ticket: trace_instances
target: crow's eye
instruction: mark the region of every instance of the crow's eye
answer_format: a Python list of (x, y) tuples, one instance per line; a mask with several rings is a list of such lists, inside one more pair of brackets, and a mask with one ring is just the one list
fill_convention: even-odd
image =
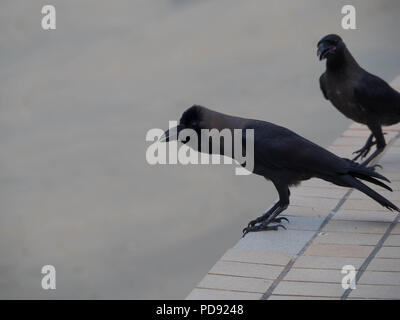
[(197, 125), (197, 121), (194, 120), (190, 122), (190, 126), (192, 127), (196, 127)]

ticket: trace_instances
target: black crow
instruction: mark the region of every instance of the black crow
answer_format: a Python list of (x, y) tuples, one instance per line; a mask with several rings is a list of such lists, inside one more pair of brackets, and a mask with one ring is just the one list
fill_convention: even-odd
[(376, 144), (376, 151), (367, 158), (362, 165), (366, 165), (380, 153), (382, 152), (386, 145), (382, 129), (382, 125), (386, 126), (395, 124), (400, 122), (400, 93), (389, 86), (385, 81), (378, 77), (369, 73), (359, 66), (340, 37), (334, 34), (330, 34), (322, 38), (318, 43), (318, 49), (317, 54), (320, 60), (326, 59), (326, 70), (321, 76), (319, 80), (321, 89), (325, 98), (331, 101), (334, 106), (347, 117), (359, 123), (365, 124), (372, 132), (364, 146), (360, 149), (354, 152), (358, 155), (352, 160), (362, 159), (368, 154), (372, 146)]
[[(184, 129), (193, 129), (199, 138), (202, 129), (232, 130), (237, 129), (242, 129), (242, 143), (254, 143), (254, 166), (253, 173), (262, 176), (273, 183), (279, 195), (279, 200), (263, 215), (256, 219), (251, 221), (243, 231), (244, 234), (251, 231), (272, 230), (277, 230), (279, 226), (283, 227), (280, 223), (284, 218), (276, 217), (288, 207), (290, 194), (289, 187), (298, 185), (301, 181), (316, 177), (344, 187), (354, 188), (364, 193), (388, 209), (399, 211), (396, 206), (363, 183), (359, 179), (367, 181), (393, 191), (380, 180), (390, 181), (372, 169), (361, 165), (348, 159), (341, 158), (308, 140), (283, 127), (264, 121), (241, 118), (219, 113), (195, 104), (184, 112), (177, 127), (173, 130), (175, 134), (171, 135), (172, 129), (165, 132), (159, 141), (168, 141), (178, 139), (179, 132)], [(245, 130), (254, 129), (254, 141), (246, 141)], [(183, 143), (190, 142), (186, 137)], [(279, 223), (274, 225), (270, 223)]]

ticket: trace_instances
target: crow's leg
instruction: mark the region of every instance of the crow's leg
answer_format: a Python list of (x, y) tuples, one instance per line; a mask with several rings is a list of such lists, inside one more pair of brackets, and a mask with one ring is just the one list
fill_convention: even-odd
[(359, 158), (364, 158), (369, 152), (372, 146), (376, 144), (376, 141), (373, 141), (373, 139), (374, 135), (371, 133), (364, 146), (360, 149), (352, 153), (358, 155), (351, 160), (355, 161)]
[[(286, 229), (283, 225), (279, 224), (282, 220), (289, 220), (283, 217), (281, 218), (277, 218), (278, 215), (285, 210), (286, 210), (289, 204), (289, 198), (290, 192), (286, 185), (284, 188), (275, 184), (278, 190), (280, 200), (267, 212), (262, 216), (250, 222), (248, 226), (243, 229), (243, 237), (249, 232), (261, 231), (276, 230), (280, 227)], [(272, 223), (279, 223), (276, 225), (269, 225)], [(257, 223), (261, 223), (257, 225)]]
[(382, 133), (382, 129), (380, 125), (371, 125), (367, 126), (369, 127), (373, 134), (376, 140), (376, 145), (377, 145), (376, 149), (366, 160), (361, 163), (361, 165), (366, 166), (377, 156), (385, 149), (386, 145), (385, 139), (384, 138), (384, 134)]

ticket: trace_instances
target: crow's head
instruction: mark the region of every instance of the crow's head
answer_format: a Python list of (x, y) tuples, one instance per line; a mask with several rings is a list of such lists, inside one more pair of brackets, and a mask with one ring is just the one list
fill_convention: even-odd
[[(185, 129), (191, 129), (195, 131), (195, 132), (199, 134), (202, 126), (203, 114), (202, 109), (203, 111), (204, 107), (198, 105), (194, 105), (189, 108), (182, 114), (181, 118), (177, 127), (172, 129), (167, 130), (164, 134), (160, 139), (161, 142), (168, 142), (173, 140), (177, 140), (180, 132)], [(186, 143), (189, 139), (185, 141), (180, 141)]]
[(320, 60), (327, 59), (334, 57), (339, 53), (343, 52), (345, 45), (343, 41), (338, 35), (334, 34), (329, 34), (321, 39), (318, 43), (317, 46), (318, 47), (317, 54)]

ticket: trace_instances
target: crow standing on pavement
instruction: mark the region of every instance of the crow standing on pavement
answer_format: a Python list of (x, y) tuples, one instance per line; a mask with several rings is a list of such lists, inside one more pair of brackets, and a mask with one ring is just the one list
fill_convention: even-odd
[(340, 37), (334, 34), (330, 34), (322, 38), (318, 43), (318, 49), (317, 54), (320, 60), (327, 59), (326, 66), (326, 70), (321, 76), (319, 80), (321, 89), (325, 98), (331, 101), (334, 106), (347, 117), (359, 123), (365, 124), (372, 132), (364, 146), (355, 152), (357, 155), (353, 160), (360, 158), (364, 158), (369, 152), (372, 146), (376, 144), (376, 151), (367, 158), (362, 165), (367, 165), (370, 161), (383, 151), (386, 145), (382, 130), (382, 125), (392, 125), (400, 122), (400, 93), (393, 89), (383, 80), (376, 76), (369, 73), (359, 66)]
[[(180, 131), (184, 129), (190, 129), (195, 130), (200, 141), (200, 129), (215, 129), (219, 130), (228, 129), (232, 132), (235, 129), (242, 129), (242, 144), (245, 144), (245, 130), (254, 129), (254, 173), (272, 181), (279, 195), (279, 201), (272, 206), (265, 214), (250, 222), (243, 232), (245, 234), (252, 231), (271, 230), (277, 230), (279, 226), (285, 228), (280, 223), (284, 218), (276, 217), (288, 207), (290, 194), (289, 187), (294, 186), (305, 180), (316, 177), (344, 187), (354, 188), (364, 193), (388, 209), (399, 211), (396, 206), (363, 183), (359, 179), (367, 181), (390, 190), (392, 189), (377, 179), (390, 181), (370, 168), (369, 168), (347, 159), (341, 158), (308, 140), (285, 128), (268, 122), (235, 117), (216, 112), (201, 106), (195, 105), (184, 111), (174, 135), (168, 129), (159, 141), (168, 141), (177, 139)], [(190, 141), (185, 139), (184, 143)]]

